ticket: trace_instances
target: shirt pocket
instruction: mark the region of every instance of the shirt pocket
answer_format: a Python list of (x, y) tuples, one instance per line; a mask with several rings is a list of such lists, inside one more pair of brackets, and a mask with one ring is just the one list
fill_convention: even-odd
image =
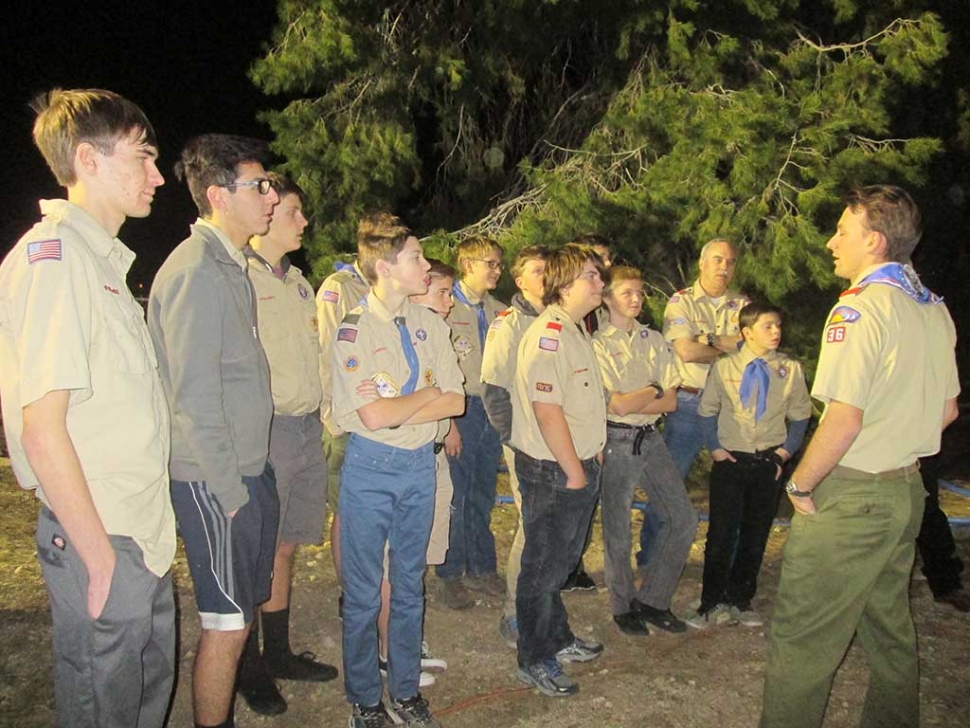
[(116, 370), (126, 373), (140, 375), (155, 369), (157, 365), (153, 346), (143, 319), (140, 306), (133, 302), (129, 305), (126, 301), (118, 300), (105, 307), (105, 327), (108, 351), (113, 352), (109, 360)]

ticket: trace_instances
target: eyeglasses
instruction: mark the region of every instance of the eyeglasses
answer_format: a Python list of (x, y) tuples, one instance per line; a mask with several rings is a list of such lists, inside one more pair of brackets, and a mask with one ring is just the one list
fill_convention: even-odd
[(238, 187), (252, 187), (256, 189), (260, 195), (267, 195), (273, 187), (273, 184), (271, 180), (266, 178), (262, 178), (244, 182), (235, 182), (221, 186), (227, 189), (233, 190)]
[(485, 263), (489, 270), (502, 270), (504, 266), (502, 262), (498, 261), (481, 259), (473, 259), (474, 262), (480, 262)]

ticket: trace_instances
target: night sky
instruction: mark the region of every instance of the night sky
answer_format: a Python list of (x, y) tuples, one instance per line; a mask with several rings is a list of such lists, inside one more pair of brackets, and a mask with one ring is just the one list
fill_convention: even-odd
[(246, 69), (264, 52), (277, 17), (273, 0), (245, 3), (210, 0), (200, 3), (175, 0), (164, 2), (97, 0), (93, 3), (58, 4), (20, 1), (8, 5), (0, 25), (0, 53), (3, 83), (2, 142), (0, 153), (4, 175), (0, 196), (5, 214), (0, 225), (0, 257), (39, 217), (37, 199), (64, 196), (29, 136), (34, 116), (28, 105), (37, 94), (51, 88), (106, 88), (128, 97), (145, 111), (155, 127), (161, 149), (159, 167), (167, 183), (157, 191), (150, 218), (126, 222), (120, 236), (139, 256), (128, 282), (137, 293), (146, 292), (156, 267), (186, 235), (197, 214), (185, 185), (176, 180), (171, 170), (184, 143), (195, 134), (210, 132), (240, 133), (269, 139), (268, 130), (256, 121), (257, 111), (273, 106), (249, 81)]

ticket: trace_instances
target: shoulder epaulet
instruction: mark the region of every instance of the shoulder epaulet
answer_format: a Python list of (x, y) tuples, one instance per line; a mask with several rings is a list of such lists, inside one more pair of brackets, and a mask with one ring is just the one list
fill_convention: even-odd
[(848, 289), (840, 294), (840, 298), (852, 295), (856, 295), (860, 293), (864, 288), (864, 286), (857, 286), (852, 288)]
[(509, 308), (499, 312), (496, 314), (496, 318), (498, 319), (502, 318), (511, 314), (513, 310), (512, 308)]

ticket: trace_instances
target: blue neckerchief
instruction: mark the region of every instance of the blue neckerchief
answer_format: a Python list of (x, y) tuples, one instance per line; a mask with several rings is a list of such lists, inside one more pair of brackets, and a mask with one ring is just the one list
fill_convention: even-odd
[(401, 339), (402, 346), (410, 371), (409, 378), (401, 390), (404, 395), (414, 393), (417, 382), (419, 369), (418, 357), (410, 336), (405, 317), (399, 316), (394, 318), (394, 322), (398, 329)]
[(339, 272), (346, 271), (351, 273), (355, 278), (359, 279), (361, 278), (356, 269), (355, 264), (349, 263), (344, 263), (340, 261), (334, 261), (333, 266), (335, 272)]
[(453, 294), (459, 301), (468, 306), (477, 309), (478, 326), (480, 341), (480, 345), (483, 350), (485, 340), (489, 326), (484, 309), (484, 301), (482, 300), (477, 304), (471, 303), (468, 298), (461, 289), (459, 283), (455, 282), (453, 285)]
[(918, 276), (911, 266), (893, 262), (882, 266), (868, 275), (860, 281), (857, 287), (861, 288), (871, 284), (884, 284), (893, 286), (903, 291), (915, 301), (925, 304), (938, 304), (943, 302), (942, 298), (923, 286)]
[(765, 360), (757, 357), (747, 364), (743, 374), (739, 392), (742, 403), (745, 408), (749, 406), (751, 397), (754, 393), (753, 388), (757, 387), (757, 395), (755, 413), (755, 422), (757, 423), (766, 411), (768, 391), (770, 380), (770, 373), (769, 368)]

